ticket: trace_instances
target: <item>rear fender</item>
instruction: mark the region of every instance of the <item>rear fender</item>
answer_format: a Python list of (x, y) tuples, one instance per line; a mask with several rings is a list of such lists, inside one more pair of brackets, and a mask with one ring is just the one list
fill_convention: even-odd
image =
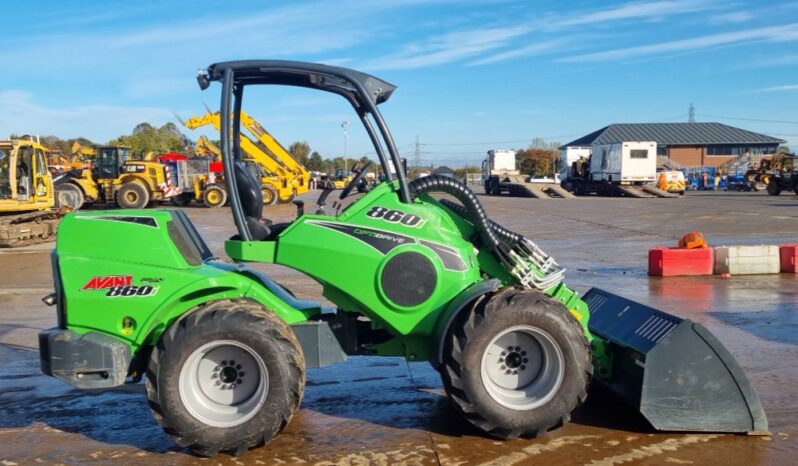
[(137, 347), (152, 345), (158, 340), (163, 332), (175, 321), (194, 309), (214, 301), (225, 299), (247, 299), (257, 302), (274, 312), (289, 325), (305, 321), (309, 316), (318, 313), (317, 308), (306, 307), (301, 310), (291, 306), (300, 300), (293, 301), (274, 292), (250, 273), (244, 266), (243, 270), (230, 270), (238, 267), (227, 264), (231, 269), (219, 267), (220, 263), (214, 263), (212, 267), (226, 271), (222, 276), (209, 276), (196, 281), (180, 289), (165, 301), (165, 305), (152, 314), (151, 318), (143, 324), (142, 329), (133, 345)]

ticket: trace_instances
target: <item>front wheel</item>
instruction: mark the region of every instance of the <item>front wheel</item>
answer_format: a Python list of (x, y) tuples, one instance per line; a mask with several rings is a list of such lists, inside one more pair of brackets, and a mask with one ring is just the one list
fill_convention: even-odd
[(176, 322), (165, 332), (151, 354), (147, 369), (147, 395), (155, 419), (177, 444), (209, 457), (223, 450), (239, 454), (250, 448), (266, 444), (287, 425), (301, 402), (305, 383), (305, 363), (302, 351), (292, 329), (276, 315), (253, 302), (241, 300), (222, 300), (202, 307)]
[(222, 187), (213, 185), (212, 186), (208, 186), (203, 194), (203, 201), (206, 206), (210, 208), (215, 208), (222, 207), (226, 203), (227, 199), (227, 193)]
[(508, 288), (486, 300), (482, 300), (472, 309), (462, 314), (446, 338), (442, 372), (443, 381), (448, 396), (456, 408), (470, 423), (492, 436), (505, 439), (523, 436), (538, 436), (569, 421), (571, 412), (585, 401), (592, 372), (591, 357), (587, 341), (580, 325), (564, 305), (540, 292)]

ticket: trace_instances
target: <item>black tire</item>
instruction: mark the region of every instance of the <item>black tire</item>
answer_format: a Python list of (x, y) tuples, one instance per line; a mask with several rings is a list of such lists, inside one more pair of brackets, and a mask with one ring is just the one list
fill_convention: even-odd
[(226, 190), (220, 186), (214, 185), (206, 187), (205, 191), (203, 194), (203, 202), (207, 207), (212, 208), (218, 208), (224, 206), (227, 201), (227, 195)]
[(117, 192), (116, 195), (117, 202), (120, 207), (126, 209), (143, 209), (149, 204), (150, 200), (149, 190), (139, 182), (128, 182), (121, 186)]
[(278, 199), (277, 193), (275, 189), (267, 185), (263, 185), (261, 189), (263, 197), (263, 201), (264, 205), (268, 206), (276, 204)]
[[(552, 428), (563, 425), (570, 421), (570, 413), (584, 402), (587, 396), (587, 388), (592, 376), (591, 352), (582, 327), (564, 305), (540, 292), (508, 288), (487, 299), (482, 299), (469, 310), (461, 314), (446, 337), (441, 372), (447, 394), (457, 410), (473, 425), (492, 436), (504, 439), (542, 435)], [(553, 383), (535, 407), (524, 409), (509, 407), (492, 395), (486, 387), (491, 384), (483, 362), (489, 367), (494, 362), (488, 350), (502, 336), (518, 328), (537, 329), (550, 337), (549, 343), (553, 349), (558, 348), (562, 357), (549, 366), (548, 362), (540, 367), (556, 367), (555, 364), (562, 364), (558, 383)], [(506, 356), (503, 351), (496, 364), (506, 358), (506, 365), (522, 370), (524, 366), (510, 366), (510, 357), (522, 354), (513, 352)], [(541, 369), (522, 390), (538, 383), (546, 372)], [(523, 363), (529, 364), (531, 372), (533, 363), (524, 359)]]
[(776, 196), (780, 195), (782, 190), (780, 180), (774, 177), (771, 177), (768, 183), (766, 188), (769, 195)]
[[(211, 456), (223, 451), (240, 454), (251, 448), (266, 444), (288, 424), (301, 403), (305, 385), (305, 362), (302, 350), (292, 329), (276, 315), (256, 303), (246, 300), (219, 300), (203, 306), (177, 321), (163, 334), (151, 353), (147, 368), (147, 395), (154, 418), (179, 446), (187, 448), (201, 455)], [(231, 341), (245, 346), (256, 354), (264, 365), (268, 381), (264, 399), (249, 418), (237, 425), (222, 427), (212, 426), (190, 413), (181, 395), (181, 372), (197, 351), (210, 344), (226, 344)], [(248, 399), (234, 405), (236, 414)], [(222, 369), (218, 379), (224, 383)]]
[(78, 186), (70, 182), (62, 183), (55, 186), (55, 190), (57, 203), (57, 207), (66, 206), (76, 211), (83, 207), (85, 199), (83, 192)]
[(279, 199), (279, 203), (284, 204), (289, 204), (293, 202), (297, 195), (297, 191), (294, 188), (287, 198), (281, 198)]
[(187, 206), (191, 203), (194, 198), (193, 193), (182, 193), (174, 197), (173, 195), (170, 199), (172, 204), (176, 206), (183, 207)]

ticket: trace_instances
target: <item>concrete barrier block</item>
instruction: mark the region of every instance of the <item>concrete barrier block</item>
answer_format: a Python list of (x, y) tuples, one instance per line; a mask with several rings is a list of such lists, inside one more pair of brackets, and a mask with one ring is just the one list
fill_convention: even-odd
[(780, 246), (780, 254), (781, 272), (786, 273), (798, 273), (798, 244), (785, 244)]
[(711, 275), (713, 272), (713, 250), (710, 248), (688, 249), (684, 249), (660, 247), (649, 249), (649, 265), (648, 274), (654, 276), (684, 276)]
[(719, 246), (714, 248), (714, 273), (719, 274), (728, 273), (734, 275), (757, 274), (768, 274), (780, 272), (780, 256), (779, 247), (774, 245), (756, 245), (754, 246)]

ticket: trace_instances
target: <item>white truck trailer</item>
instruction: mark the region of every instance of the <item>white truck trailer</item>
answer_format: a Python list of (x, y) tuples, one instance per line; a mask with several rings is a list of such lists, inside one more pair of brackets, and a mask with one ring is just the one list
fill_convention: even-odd
[(632, 197), (677, 197), (656, 187), (657, 167), (657, 143), (653, 141), (623, 141), (614, 143), (593, 145), (591, 149), (590, 162), (579, 167), (572, 163), (568, 169), (568, 176), (562, 184), (577, 194), (586, 194), (595, 193), (608, 196), (617, 195), (624, 195)]
[(516, 166), (516, 152), (512, 150), (500, 150), (496, 149), (487, 151), (487, 157), (483, 162), (483, 181), (486, 195), (498, 195), (504, 193), (514, 196), (541, 198), (574, 198), (572, 194), (561, 187), (559, 181), (555, 178), (534, 179), (527, 175), (521, 175)]

